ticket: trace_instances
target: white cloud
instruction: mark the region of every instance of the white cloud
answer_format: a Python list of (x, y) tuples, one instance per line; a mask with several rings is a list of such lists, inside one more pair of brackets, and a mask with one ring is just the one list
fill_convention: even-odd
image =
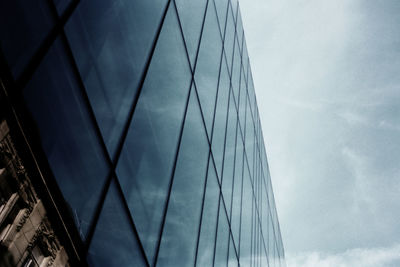
[(288, 255), (286, 259), (287, 265), (289, 267), (389, 267), (400, 266), (400, 244), (396, 244), (390, 247), (364, 248), (358, 248), (345, 251), (345, 252), (333, 254), (329, 254), (318, 252), (301, 253), (294, 255)]

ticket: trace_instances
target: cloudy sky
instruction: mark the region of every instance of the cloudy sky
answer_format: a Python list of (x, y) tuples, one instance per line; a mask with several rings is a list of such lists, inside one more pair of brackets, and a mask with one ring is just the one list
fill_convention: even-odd
[(240, 0), (241, 10), (269, 160), (288, 266), (356, 267), (400, 266), (400, 43), (400, 0)]

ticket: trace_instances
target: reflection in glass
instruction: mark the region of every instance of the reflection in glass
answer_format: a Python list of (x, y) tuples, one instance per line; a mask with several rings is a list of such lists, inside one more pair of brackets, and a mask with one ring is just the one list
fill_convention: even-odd
[(223, 165), (222, 182), (222, 191), (226, 206), (228, 210), (226, 211), (230, 214), (231, 201), (232, 187), (234, 172), (234, 161), (236, 145), (235, 142), (236, 138), (237, 116), (237, 112), (233, 102), (233, 98), (231, 94), (229, 108), (228, 121), (225, 145), (225, 149)]
[(201, 107), (209, 136), (211, 136), (211, 130), (214, 113), (215, 102), (217, 90), (218, 80), (222, 51), (222, 42), (220, 33), (217, 27), (217, 20), (214, 8), (208, 8), (205, 20), (205, 24), (201, 43), (195, 72), (194, 76), (200, 101)]
[(157, 265), (162, 266), (193, 266), (195, 258), (196, 247), (201, 213), (201, 208), (209, 148), (196, 96), (192, 90), (187, 113), (181, 144), (167, 213)]
[(200, 267), (205, 266), (213, 266), (214, 246), (216, 231), (218, 211), (218, 203), (219, 195), (220, 191), (215, 172), (214, 167), (211, 160), (210, 161), (208, 171), (206, 190), (203, 211), (201, 223), (201, 227), (198, 247), (197, 256), (196, 266)]
[[(192, 67), (194, 67), (195, 58), (199, 42), (202, 24), (203, 24), (204, 14), (207, 2), (206, 0), (186, 1), (188, 0), (175, 0), (176, 5), (178, 10), (178, 13), (182, 27), (183, 32), (190, 60)], [(210, 4), (208, 7), (214, 9)]]
[(222, 167), (222, 163), (225, 140), (225, 134), (227, 121), (228, 103), (230, 91), (230, 84), (228, 72), (225, 61), (224, 59), (221, 66), (221, 70), (219, 83), (217, 100), (214, 125), (212, 141), (212, 149), (216, 167), (219, 177), (221, 176)]
[(43, 149), (45, 153), (56, 180), (67, 202), (70, 206), (79, 231), (84, 239), (98, 200), (101, 189), (109, 172), (98, 138), (95, 132), (93, 123), (90, 119), (86, 105), (82, 98), (81, 92), (66, 55), (61, 41), (57, 40), (39, 67), (32, 79), (23, 92), (26, 103), (38, 127)]
[(224, 206), (222, 199), (220, 199), (220, 203), (219, 212), (217, 233), (216, 240), (215, 257), (214, 266), (218, 267), (227, 266), (228, 253), (229, 237), (229, 227)]
[(46, 36), (50, 31), (54, 24), (50, 9), (46, 1), (3, 0), (5, 1), (0, 1), (0, 35), (1, 33), (0, 45), (1, 49), (15, 78), (19, 76)]
[(99, 0), (87, 0), (80, 3), (69, 20), (65, 29), (71, 48), (96, 116), (98, 123), (112, 158), (124, 126), (127, 121), (127, 116), (132, 105), (144, 67), (159, 25), (166, 2), (166, 0), (160, 0), (158, 4), (154, 4), (153, 1), (143, 0), (130, 1), (126, 0), (113, 1)]
[(156, 50), (151, 63), (135, 112), (117, 167), (117, 173), (130, 209), (135, 221), (141, 241), (144, 247), (150, 262), (154, 261), (154, 255), (159, 236), (162, 217), (166, 201), (175, 157), (177, 150), (179, 135), (183, 119), (185, 107), (187, 102), (191, 77), (188, 62), (184, 50), (183, 40), (178, 25), (175, 10), (171, 4), (168, 11)]
[(88, 253), (88, 261), (91, 266), (99, 267), (142, 266), (146, 266), (145, 260), (140, 252), (140, 248), (131, 225), (129, 222), (127, 211), (123, 207), (120, 196), (116, 188), (116, 186), (113, 181), (109, 188), (96, 228)]

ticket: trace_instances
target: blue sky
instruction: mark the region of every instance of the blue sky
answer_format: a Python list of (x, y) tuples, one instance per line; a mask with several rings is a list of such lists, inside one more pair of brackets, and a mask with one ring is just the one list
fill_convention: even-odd
[(239, 0), (256, 91), (283, 238), (289, 266), (400, 266), (400, 40), (400, 1), (392, 0)]

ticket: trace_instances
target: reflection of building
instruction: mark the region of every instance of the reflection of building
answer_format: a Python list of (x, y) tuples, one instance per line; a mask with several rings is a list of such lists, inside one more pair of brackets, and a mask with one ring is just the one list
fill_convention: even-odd
[(28, 146), (27, 157), (35, 161), (31, 168), (40, 173), (55, 208), (64, 211), (56, 214), (65, 226), (60, 232), (70, 238), (66, 244), (75, 249), (73, 257), (81, 262), (86, 261), (92, 266), (227, 266), (270, 266), (284, 266), (284, 255), (251, 73), (237, 1), (221, 0), (158, 0), (127, 0), (107, 1), (103, 0), (67, 1), (53, 0), (37, 2), (16, 0), (0, 4), (0, 26), (2, 57), (2, 93), (13, 112), (8, 112)]
[(38, 197), (31, 183), (29, 176), (24, 167), (15, 149), (9, 133), (8, 127), (5, 121), (0, 123), (0, 241), (1, 251), (0, 266), (67, 266), (68, 257), (54, 233), (46, 215), (46, 211), (41, 201)]

